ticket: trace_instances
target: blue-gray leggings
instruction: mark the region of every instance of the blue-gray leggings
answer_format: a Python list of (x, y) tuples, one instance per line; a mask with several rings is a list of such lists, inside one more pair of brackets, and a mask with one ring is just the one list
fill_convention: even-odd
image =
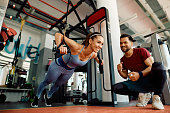
[(36, 95), (39, 99), (40, 97), (42, 92), (46, 86), (52, 83), (53, 83), (53, 84), (50, 90), (47, 94), (47, 95), (49, 98), (53, 96), (51, 95), (56, 91), (58, 90), (59, 86), (63, 85), (65, 83), (69, 80), (72, 75), (74, 71), (74, 69), (70, 70), (66, 70), (66, 69), (56, 64), (55, 61), (54, 62), (53, 61), (49, 67), (47, 74), (43, 82), (41, 82), (38, 88), (38, 90)]

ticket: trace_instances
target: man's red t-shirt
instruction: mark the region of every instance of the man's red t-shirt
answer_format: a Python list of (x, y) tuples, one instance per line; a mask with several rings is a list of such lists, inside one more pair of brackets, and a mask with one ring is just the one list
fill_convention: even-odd
[(133, 55), (131, 57), (127, 58), (124, 56), (121, 58), (121, 62), (123, 62), (123, 69), (126, 69), (131, 71), (132, 73), (132, 71), (137, 72), (142, 71), (147, 68), (147, 67), (144, 62), (147, 58), (151, 56), (149, 52), (149, 51), (144, 48), (134, 48), (133, 51)]

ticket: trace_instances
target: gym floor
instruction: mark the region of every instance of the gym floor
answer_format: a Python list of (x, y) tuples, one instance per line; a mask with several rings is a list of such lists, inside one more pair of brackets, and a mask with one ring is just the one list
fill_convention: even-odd
[(95, 106), (79, 105), (75, 105), (70, 102), (69, 102), (66, 104), (62, 104), (54, 103), (52, 107), (45, 107), (44, 103), (39, 103), (39, 107), (37, 108), (31, 108), (30, 106), (30, 102), (14, 102), (8, 103), (10, 102), (2, 103), (0, 105), (0, 113), (31, 113), (38, 113), (36, 112), (43, 113), (79, 113), (170, 113), (170, 106), (168, 105), (163, 106), (166, 108), (163, 110), (156, 110), (152, 109), (151, 104), (150, 104), (145, 107), (135, 107), (136, 101), (133, 102), (127, 103), (118, 103), (115, 107), (109, 106)]

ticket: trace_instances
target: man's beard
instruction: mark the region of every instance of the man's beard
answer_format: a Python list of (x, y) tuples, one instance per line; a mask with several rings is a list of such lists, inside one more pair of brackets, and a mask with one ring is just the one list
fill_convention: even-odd
[(121, 47), (121, 48), (122, 52), (126, 53), (127, 52), (132, 48), (128, 48), (124, 50), (122, 50), (123, 47)]

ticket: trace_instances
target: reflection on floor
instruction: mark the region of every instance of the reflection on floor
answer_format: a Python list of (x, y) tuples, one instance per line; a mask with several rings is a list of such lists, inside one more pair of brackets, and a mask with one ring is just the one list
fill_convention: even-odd
[(51, 107), (35, 108), (18, 109), (1, 110), (0, 109), (0, 113), (12, 113), (10, 112), (15, 113), (170, 113), (170, 106), (165, 105), (165, 110), (155, 110), (151, 108), (151, 104), (150, 104), (145, 107), (137, 107), (133, 106), (125, 107), (114, 107), (98, 106), (89, 106), (85, 105), (69, 106)]
[[(0, 103), (0, 110), (13, 109), (20, 109), (31, 108), (31, 102), (6, 102), (4, 103)], [(137, 101), (131, 101), (130, 103), (126, 102), (117, 102), (119, 103), (114, 106), (116, 107), (122, 107), (135, 106)], [(67, 102), (66, 104), (60, 103), (54, 103), (53, 102), (52, 107), (69, 106), (80, 106), (78, 105), (73, 104), (73, 102)], [(40, 102), (39, 103), (39, 108), (41, 108), (46, 107), (44, 101)], [(103, 106), (112, 107), (112, 105), (96, 105), (99, 106)], [(91, 106), (93, 105), (88, 105)]]
[[(6, 102), (4, 103), (0, 103), (0, 110), (13, 109), (19, 109), (32, 108), (30, 105), (31, 105), (31, 102)], [(53, 103), (52, 106), (52, 107), (61, 106), (71, 106), (75, 105), (71, 102), (66, 103), (68, 104), (57, 103)], [(39, 102), (39, 108), (41, 108), (46, 107), (44, 102)]]
[(51, 107), (45, 107), (44, 102), (40, 103), (39, 104), (39, 108), (31, 108), (30, 106), (30, 102), (12, 102), (0, 103), (0, 113), (31, 113), (36, 113), (40, 112), (43, 113), (47, 113), (48, 110), (48, 113), (170, 113), (170, 105), (165, 105), (165, 110), (153, 110), (150, 104), (145, 107), (135, 107), (136, 103), (136, 101), (133, 101), (129, 103), (118, 103), (115, 107), (109, 106), (98, 106), (76, 105), (71, 102), (67, 102), (66, 104), (58, 103), (53, 103), (53, 106)]

